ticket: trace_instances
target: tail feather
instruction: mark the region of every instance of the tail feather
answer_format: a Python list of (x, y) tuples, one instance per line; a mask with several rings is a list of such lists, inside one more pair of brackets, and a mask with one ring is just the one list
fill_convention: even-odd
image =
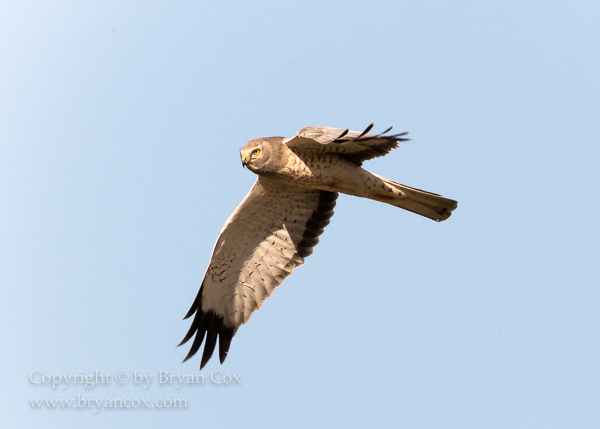
[(432, 193), (403, 185), (382, 177), (378, 176), (382, 181), (394, 191), (395, 197), (390, 194), (376, 196), (376, 200), (390, 204), (439, 222), (447, 219), (451, 216), (451, 212), (457, 208), (457, 201), (443, 197), (437, 194)]

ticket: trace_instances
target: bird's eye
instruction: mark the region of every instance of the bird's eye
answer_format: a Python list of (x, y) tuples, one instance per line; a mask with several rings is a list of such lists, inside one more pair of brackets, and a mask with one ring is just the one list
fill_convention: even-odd
[(252, 151), (253, 156), (254, 155), (258, 155), (260, 153), (260, 149), (256, 149)]

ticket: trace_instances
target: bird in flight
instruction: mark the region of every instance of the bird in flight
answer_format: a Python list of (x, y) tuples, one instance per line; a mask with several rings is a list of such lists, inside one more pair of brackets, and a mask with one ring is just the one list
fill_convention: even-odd
[(431, 193), (397, 183), (362, 168), (362, 162), (387, 154), (406, 138), (407, 133), (386, 135), (392, 127), (380, 134), (370, 134), (373, 123), (362, 132), (318, 126), (304, 128), (291, 138), (269, 137), (249, 141), (241, 150), (242, 165), (259, 176), (253, 187), (225, 223), (216, 242), (210, 262), (198, 293), (185, 319), (194, 316), (189, 329), (179, 346), (194, 338), (184, 362), (194, 356), (205, 341), (200, 367), (201, 370), (212, 356), (218, 337), (220, 363), (225, 361), (233, 337), (240, 326), (249, 320), (253, 311), (260, 309), (264, 302), (294, 269), (304, 263), (304, 259), (311, 254), (325, 228), (329, 224), (339, 193), (366, 198), (396, 206), (439, 222), (447, 219), (458, 205), (456, 201)]

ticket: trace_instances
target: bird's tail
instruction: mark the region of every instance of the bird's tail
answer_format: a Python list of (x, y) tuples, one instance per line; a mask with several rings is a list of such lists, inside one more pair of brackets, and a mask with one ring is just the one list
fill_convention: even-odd
[(457, 201), (443, 197), (439, 195), (400, 184), (377, 175), (392, 192), (379, 194), (373, 199), (393, 205), (439, 222), (445, 220), (451, 216), (451, 212), (457, 207)]

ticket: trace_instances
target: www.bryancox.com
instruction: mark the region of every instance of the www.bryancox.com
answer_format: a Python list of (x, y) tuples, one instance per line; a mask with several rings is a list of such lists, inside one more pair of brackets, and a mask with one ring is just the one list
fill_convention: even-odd
[(187, 399), (175, 398), (176, 399), (166, 398), (161, 398), (151, 401), (150, 399), (128, 398), (123, 399), (121, 398), (102, 399), (96, 398), (84, 398), (78, 394), (76, 398), (66, 399), (30, 399), (31, 408), (44, 408), (48, 409), (61, 408), (88, 408), (97, 412), (102, 408), (110, 409), (113, 408), (154, 408), (158, 409), (167, 408), (187, 408), (188, 404)]

